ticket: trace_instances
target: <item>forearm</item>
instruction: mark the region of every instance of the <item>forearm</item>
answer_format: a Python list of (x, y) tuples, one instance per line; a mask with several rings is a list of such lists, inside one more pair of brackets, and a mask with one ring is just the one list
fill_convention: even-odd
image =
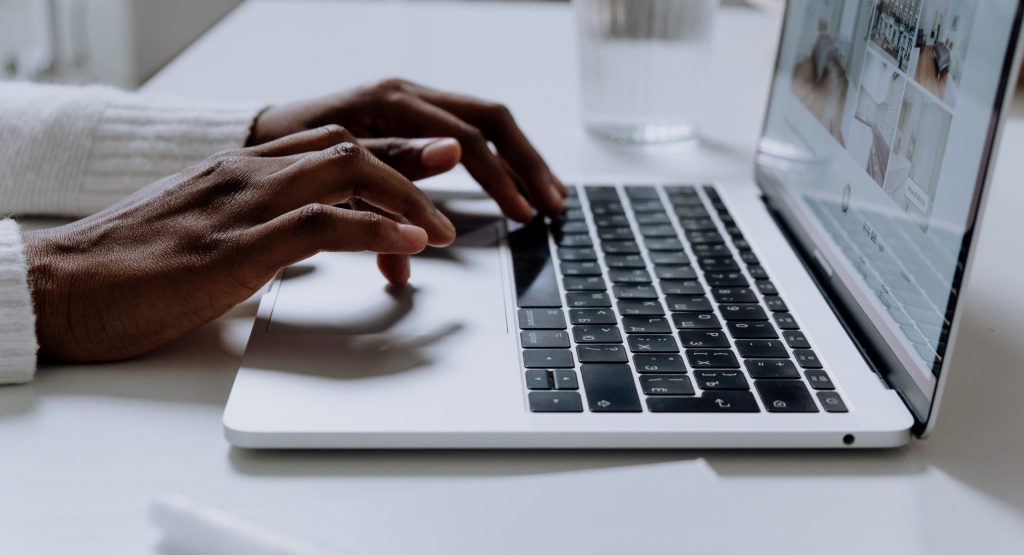
[(0, 85), (0, 213), (81, 216), (91, 214), (111, 205), (149, 183), (196, 163), (216, 152), (242, 146), (261, 107), (257, 105), (221, 105), (146, 96), (104, 87), (63, 87), (16, 83)]

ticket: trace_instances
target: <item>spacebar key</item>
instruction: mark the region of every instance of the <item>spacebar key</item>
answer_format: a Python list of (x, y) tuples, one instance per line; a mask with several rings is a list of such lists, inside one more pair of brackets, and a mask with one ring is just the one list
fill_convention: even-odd
[(641, 412), (642, 410), (632, 372), (629, 366), (625, 364), (581, 364), (581, 373), (584, 387), (589, 407), (592, 412)]
[(701, 397), (670, 397), (666, 396), (650, 397), (646, 400), (648, 408), (651, 412), (760, 412), (754, 396), (750, 392), (736, 391), (705, 391)]

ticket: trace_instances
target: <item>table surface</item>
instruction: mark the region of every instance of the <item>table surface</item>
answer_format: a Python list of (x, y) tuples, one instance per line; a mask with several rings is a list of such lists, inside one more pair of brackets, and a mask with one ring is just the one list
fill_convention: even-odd
[[(786, 552), (939, 554), (1017, 551), (1024, 542), (1024, 434), (1021, 418), (1024, 295), (1015, 280), (1024, 268), (1013, 230), (1024, 192), (1015, 179), (1024, 173), (1024, 157), (1005, 155), (1024, 147), (1024, 109), (1018, 103), (1007, 127), (977, 259), (980, 268), (964, 299), (967, 307), (939, 428), (931, 438), (898, 450), (870, 452), (611, 451), (559, 452), (251, 452), (231, 448), (222, 437), (220, 418), (256, 309), (252, 299), (213, 323), (143, 359), (117, 364), (41, 369), (32, 385), (0, 388), (0, 553), (166, 553), (146, 515), (153, 494), (177, 492), (348, 553), (519, 553)], [(579, 127), (571, 12), (566, 4), (258, 2), (244, 4), (147, 84), (147, 91), (206, 98), (281, 100), (327, 92), (394, 75), (506, 102), (554, 167), (564, 178), (588, 174), (670, 175), (683, 179), (746, 180), (763, 111), (779, 25), (777, 13), (727, 8), (719, 16), (712, 73), (715, 101), (706, 108), (705, 141), (700, 150), (616, 147), (587, 137)]]

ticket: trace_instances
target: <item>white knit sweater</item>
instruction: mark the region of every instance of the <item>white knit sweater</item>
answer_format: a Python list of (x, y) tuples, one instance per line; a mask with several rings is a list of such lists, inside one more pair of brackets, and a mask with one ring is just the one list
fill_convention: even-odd
[[(145, 185), (195, 163), (216, 152), (243, 145), (261, 105), (216, 105), (140, 95), (103, 87), (64, 87), (15, 83), (0, 83), (0, 217), (30, 215), (84, 216), (107, 207)], [(28, 382), (34, 374), (37, 348), (35, 325), (20, 230), (12, 219), (0, 219), (0, 384)]]

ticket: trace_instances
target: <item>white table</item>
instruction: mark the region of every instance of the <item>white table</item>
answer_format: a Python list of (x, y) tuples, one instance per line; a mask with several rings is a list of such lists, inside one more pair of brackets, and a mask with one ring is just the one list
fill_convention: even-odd
[[(231, 449), (221, 436), (220, 417), (255, 311), (254, 300), (150, 357), (120, 364), (43, 369), (31, 385), (0, 389), (0, 553), (158, 553), (156, 529), (147, 522), (147, 503), (155, 492), (180, 492), (302, 537), (359, 554), (458, 553), (809, 553), (1018, 553), (1024, 543), (1024, 374), (1019, 367), (1024, 358), (1019, 211), (1024, 204), (1024, 157), (1015, 154), (1024, 148), (1024, 111), (1019, 107), (1006, 132), (1002, 157), (978, 255), (982, 269), (963, 299), (968, 305), (940, 428), (930, 440), (886, 452), (248, 452)], [(727, 10), (720, 20), (715, 65), (716, 104), (708, 107), (708, 143), (699, 152), (614, 148), (585, 137), (578, 124), (570, 11), (566, 5), (295, 2), (246, 3), (152, 80), (148, 91), (223, 99), (250, 98), (277, 100), (321, 93), (394, 74), (507, 102), (557, 171), (564, 176), (599, 173), (645, 173), (726, 181), (747, 176), (765, 99), (779, 20), (773, 13)]]

